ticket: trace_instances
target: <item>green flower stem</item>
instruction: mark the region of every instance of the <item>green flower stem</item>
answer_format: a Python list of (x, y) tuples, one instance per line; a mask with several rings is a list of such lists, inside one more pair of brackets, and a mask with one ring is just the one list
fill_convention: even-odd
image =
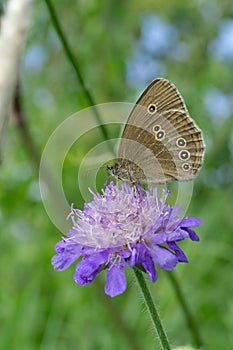
[(204, 346), (203, 341), (200, 334), (199, 329), (191, 312), (180, 285), (173, 271), (166, 274), (170, 280), (175, 291), (180, 304), (184, 314), (188, 327), (192, 333), (193, 341), (195, 347), (204, 349)]
[[(71, 49), (61, 26), (52, 3), (50, 0), (45, 0), (46, 4), (48, 8), (53, 25), (61, 42), (63, 46), (64, 51), (70, 63), (73, 67), (79, 82), (85, 95), (90, 106), (93, 106), (93, 111), (98, 122), (100, 127), (101, 132), (105, 140), (109, 140), (107, 131), (105, 127), (102, 123), (101, 117), (98, 111), (95, 106), (95, 101), (86, 85), (76, 58)], [(110, 143), (109, 147), (110, 145), (112, 152), (113, 150)]]
[(133, 270), (142, 294), (144, 302), (147, 308), (151, 318), (154, 328), (157, 333), (163, 350), (171, 350), (171, 348), (169, 343), (168, 338), (162, 324), (157, 310), (151, 294), (145, 279), (142, 272), (139, 269), (135, 267)]

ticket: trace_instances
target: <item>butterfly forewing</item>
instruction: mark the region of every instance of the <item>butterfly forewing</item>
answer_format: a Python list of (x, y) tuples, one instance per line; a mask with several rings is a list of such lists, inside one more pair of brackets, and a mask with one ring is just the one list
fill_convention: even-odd
[(160, 78), (154, 80), (146, 89), (136, 103), (129, 117), (123, 133), (118, 155), (119, 161), (119, 177), (121, 177), (121, 169), (127, 168), (122, 179), (135, 181), (159, 183), (174, 179), (179, 180), (188, 180), (193, 178), (202, 164), (205, 146), (201, 132), (189, 115), (182, 97), (174, 85), (165, 79)]
[(159, 78), (152, 81), (145, 90), (139, 98), (136, 103), (144, 106), (148, 106), (151, 104), (155, 104), (158, 113), (163, 113), (161, 112), (171, 110), (173, 109), (182, 111), (187, 113), (187, 109), (183, 99), (176, 87), (172, 83), (167, 80), (162, 78)]

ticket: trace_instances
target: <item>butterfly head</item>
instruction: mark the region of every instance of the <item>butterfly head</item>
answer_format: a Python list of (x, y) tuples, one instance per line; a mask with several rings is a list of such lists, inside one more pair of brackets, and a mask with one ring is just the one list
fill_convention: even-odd
[(110, 177), (118, 179), (118, 165), (117, 163), (113, 166), (107, 166), (107, 172)]

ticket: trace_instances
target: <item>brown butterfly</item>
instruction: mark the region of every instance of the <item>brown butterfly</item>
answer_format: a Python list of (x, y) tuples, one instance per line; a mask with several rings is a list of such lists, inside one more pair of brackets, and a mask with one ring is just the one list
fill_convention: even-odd
[(113, 166), (108, 168), (109, 175), (119, 179), (133, 183), (162, 183), (173, 180), (190, 180), (194, 178), (202, 165), (203, 161), (205, 146), (202, 133), (190, 116), (188, 112), (183, 99), (176, 87), (166, 79), (159, 78), (152, 81), (139, 98), (136, 103), (130, 114), (124, 129), (121, 140), (118, 153), (118, 162)]

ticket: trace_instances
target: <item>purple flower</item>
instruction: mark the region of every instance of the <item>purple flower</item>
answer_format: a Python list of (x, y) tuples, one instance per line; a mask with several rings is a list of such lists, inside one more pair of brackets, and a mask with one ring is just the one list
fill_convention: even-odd
[(189, 238), (194, 241), (200, 240), (195, 232), (189, 228), (203, 223), (199, 218), (188, 218), (182, 219), (178, 216), (180, 207), (172, 207), (166, 204), (167, 193), (163, 191), (160, 199), (156, 188), (144, 190), (138, 185), (134, 186), (123, 183), (120, 189), (113, 182), (105, 185), (102, 195), (93, 193), (93, 200), (89, 203), (85, 203), (83, 211), (72, 207), (69, 215), (74, 225), (67, 235), (55, 247), (57, 254), (53, 257), (52, 262), (56, 270), (64, 270), (81, 257), (81, 261), (77, 263), (74, 279), (76, 283), (82, 286), (89, 284), (101, 270), (106, 270), (106, 278), (105, 293), (113, 297), (124, 292), (126, 288), (125, 268), (140, 265), (148, 275), (152, 282), (155, 282), (158, 276), (156, 266), (166, 270), (171, 270), (180, 262), (188, 262), (187, 257), (176, 242)]

